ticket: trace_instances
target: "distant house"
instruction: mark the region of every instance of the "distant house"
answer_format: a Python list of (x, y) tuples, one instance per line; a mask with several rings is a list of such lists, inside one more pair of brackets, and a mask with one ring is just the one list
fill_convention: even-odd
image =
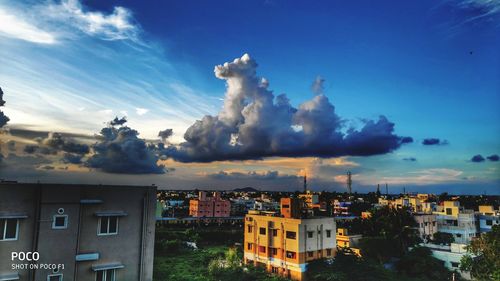
[(189, 215), (193, 217), (229, 217), (231, 210), (231, 204), (229, 200), (222, 199), (220, 192), (214, 192), (212, 197), (208, 197), (206, 192), (200, 191), (197, 199), (190, 200)]
[[(151, 281), (153, 271), (156, 199), (156, 187), (152, 186), (145, 187), (57, 184), (36, 184), (0, 183), (0, 227), (3, 231), (0, 237), (0, 280), (40, 280), (57, 281), (68, 280), (91, 281), (136, 280)], [(34, 270), (17, 268), (11, 268), (17, 261), (11, 261), (11, 252), (39, 252), (38, 264), (62, 264), (65, 268), (55, 268)]]

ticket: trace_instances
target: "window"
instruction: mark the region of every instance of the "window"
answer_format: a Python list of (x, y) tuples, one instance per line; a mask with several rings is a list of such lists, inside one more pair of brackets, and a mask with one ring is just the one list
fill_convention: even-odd
[(272, 229), (272, 235), (275, 237), (279, 236), (278, 235), (278, 230), (276, 229)]
[(326, 252), (327, 256), (331, 256), (331, 249), (327, 249)]
[(289, 205), (288, 204), (284, 204), (283, 203), (282, 208), (289, 208)]
[(18, 238), (18, 232), (19, 224), (18, 219), (0, 219), (0, 241), (8, 241), (17, 240)]
[(250, 225), (248, 225), (248, 233), (252, 233), (252, 230), (254, 228)]
[(252, 243), (248, 243), (247, 245), (247, 249), (250, 250), (252, 250)]
[(259, 249), (259, 253), (266, 253), (266, 247), (264, 246), (259, 246), (258, 249)]
[(286, 231), (286, 238), (289, 239), (296, 239), (296, 232), (290, 231)]
[(491, 226), (493, 222), (492, 220), (486, 220), (486, 225)]
[(276, 248), (270, 248), (271, 255), (276, 256), (278, 253), (278, 249)]
[(457, 262), (451, 262), (451, 266), (455, 268), (458, 268), (459, 267), (459, 263)]
[(68, 225), (68, 215), (54, 215), (53, 218), (52, 229), (66, 229)]
[(457, 239), (458, 238), (461, 238), (463, 236), (460, 234), (456, 234)]
[(296, 254), (295, 252), (287, 251), (286, 252), (286, 257), (291, 259), (295, 259), (296, 258)]
[(312, 258), (313, 256), (313, 252), (312, 251), (308, 251), (307, 253), (308, 257)]
[(313, 231), (308, 231), (307, 234), (308, 238), (313, 238)]
[(106, 270), (102, 270), (96, 271), (96, 281), (115, 281), (115, 269), (110, 269)]
[(322, 235), (321, 234), (321, 230), (318, 230), (318, 236)]
[(279, 273), (279, 268), (277, 267), (271, 267), (271, 272), (277, 274), (275, 273)]
[(52, 274), (47, 276), (47, 281), (62, 281), (63, 279), (63, 274)]
[(98, 225), (98, 235), (113, 235), (118, 234), (118, 217), (114, 216), (102, 216), (104, 217), (100, 217)]
[(261, 227), (260, 229), (259, 227), (259, 234), (261, 235), (265, 235), (266, 233), (266, 228)]
[(331, 230), (326, 230), (326, 237), (329, 238), (331, 237)]
[(446, 215), (452, 215), (452, 209), (450, 208), (446, 208)]

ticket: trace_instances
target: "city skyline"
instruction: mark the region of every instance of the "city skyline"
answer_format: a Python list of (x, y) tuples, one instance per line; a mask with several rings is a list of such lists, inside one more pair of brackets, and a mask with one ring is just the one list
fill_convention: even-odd
[(0, 64), (0, 81), (5, 105), (0, 108), (9, 119), (2, 134), (0, 178), (24, 181), (135, 184), (156, 184), (161, 188), (186, 189), (200, 188), (225, 189), (249, 186), (270, 190), (297, 190), (302, 188), (302, 176), (307, 174), (312, 190), (346, 191), (346, 171), (353, 173), (353, 190), (360, 192), (374, 191), (377, 184), (389, 184), (391, 191), (442, 192), (461, 194), (498, 194), (500, 185), (499, 101), (498, 37), (500, 5), (486, 1), (457, 1), (379, 4), (361, 3), (307, 3), (282, 1), (198, 3), (164, 2), (152, 7), (131, 1), (71, 1), (56, 2), (0, 2)]

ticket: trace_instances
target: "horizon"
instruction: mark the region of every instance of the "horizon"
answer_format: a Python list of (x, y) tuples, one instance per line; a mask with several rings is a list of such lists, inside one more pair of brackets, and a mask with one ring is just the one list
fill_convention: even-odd
[(163, 2), (153, 6), (131, 1), (97, 1), (64, 0), (27, 2), (8, 1), (0, 3), (0, 88), (0, 178), (22, 182), (152, 185), (171, 190), (193, 190), (202, 186), (216, 191), (248, 187), (292, 192), (302, 189), (302, 176), (307, 175), (309, 189), (315, 191), (346, 192), (346, 172), (352, 171), (353, 190), (362, 193), (375, 191), (378, 184), (397, 190), (439, 194), (445, 192), (458, 195), (500, 195), (500, 110), (499, 57), (500, 4), (474, 0), (408, 3), (392, 2), (372, 4), (367, 1), (352, 3), (264, 1), (234, 3), (230, 1), (207, 3)]

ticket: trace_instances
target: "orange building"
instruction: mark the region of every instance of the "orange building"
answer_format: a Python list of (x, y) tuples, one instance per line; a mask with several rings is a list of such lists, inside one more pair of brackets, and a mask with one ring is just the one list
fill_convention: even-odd
[(220, 192), (214, 192), (212, 197), (207, 197), (206, 192), (200, 191), (197, 199), (190, 200), (189, 215), (193, 217), (229, 217), (230, 215), (231, 205), (229, 200), (221, 199)]
[(308, 262), (316, 259), (333, 257), (336, 247), (336, 232), (334, 219), (327, 217), (315, 217), (301, 218), (300, 199), (290, 198), (282, 198), (281, 203), (281, 215), (269, 212), (250, 211), (245, 218), (244, 241), (244, 262), (264, 267), (270, 272), (296, 280), (304, 280)]

